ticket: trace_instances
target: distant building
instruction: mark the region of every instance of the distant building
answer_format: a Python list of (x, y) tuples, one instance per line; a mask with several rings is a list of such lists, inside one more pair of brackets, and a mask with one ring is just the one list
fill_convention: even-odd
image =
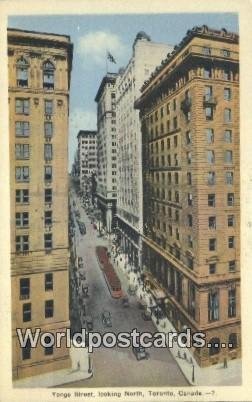
[(103, 78), (94, 101), (97, 101), (97, 156), (98, 160), (97, 179), (97, 204), (101, 212), (103, 227), (110, 233), (115, 224), (116, 203), (117, 195), (117, 153), (116, 130), (116, 117), (115, 88), (116, 74), (112, 73), (108, 73)]
[(173, 48), (169, 45), (152, 42), (149, 36), (143, 32), (139, 32), (136, 37), (133, 46), (133, 52), (126, 68), (120, 71), (116, 81), (117, 121), (117, 179), (117, 216), (120, 242), (123, 250), (128, 253), (129, 261), (135, 264), (136, 267), (141, 266), (141, 234), (143, 229), (142, 214), (142, 148), (141, 127), (139, 117), (139, 111), (134, 108), (134, 102), (136, 98), (140, 96), (140, 88), (156, 67), (167, 54)]
[(80, 130), (77, 136), (78, 140), (78, 157), (79, 169), (80, 189), (84, 192), (84, 196), (86, 195), (90, 195), (91, 187), (92, 177), (97, 175), (97, 132), (93, 130)]
[(69, 258), (68, 229), (68, 120), (70, 79), (73, 47), (69, 36), (26, 31), (15, 29), (8, 29), (9, 100), (10, 162), (11, 248), (12, 324), (12, 366), (14, 379), (36, 375), (71, 366), (69, 352), (63, 340), (61, 349), (54, 346), (45, 348), (40, 345), (33, 349), (29, 343), (21, 349), (15, 328), (30, 329), (41, 328), (42, 333), (47, 330), (53, 334), (64, 331), (70, 326), (69, 317), (69, 282), (68, 278)]
[(240, 216), (239, 105), (239, 36), (224, 29), (219, 31), (203, 26), (193, 28), (143, 86), (141, 96), (135, 104), (140, 110), (143, 138), (143, 202), (144, 206), (143, 263), (148, 280), (153, 290), (161, 290), (165, 297), (161, 301), (171, 322), (179, 331), (190, 327), (193, 332), (204, 331), (210, 347), (194, 348), (194, 356), (202, 367), (240, 356), (241, 341), (240, 310)]

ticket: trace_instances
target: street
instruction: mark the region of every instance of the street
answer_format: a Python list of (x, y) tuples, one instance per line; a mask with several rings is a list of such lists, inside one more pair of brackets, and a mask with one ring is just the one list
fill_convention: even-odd
[[(157, 331), (151, 321), (144, 321), (141, 315), (141, 311), (134, 296), (129, 296), (129, 307), (123, 307), (121, 299), (113, 299), (111, 296), (98, 262), (94, 248), (98, 245), (108, 246), (108, 240), (97, 236), (98, 232), (94, 228), (76, 196), (74, 192), (73, 198), (80, 213), (80, 220), (86, 224), (86, 235), (81, 235), (76, 224), (75, 236), (77, 255), (83, 257), (84, 265), (87, 275), (86, 281), (89, 287), (89, 296), (84, 299), (86, 315), (92, 315), (94, 326), (93, 331), (97, 331), (103, 333), (107, 331), (116, 333), (124, 331), (130, 332), (135, 327), (140, 333), (146, 331), (153, 333)], [(100, 387), (104, 386), (108, 387), (125, 386), (187, 386), (187, 382), (173, 358), (169, 350), (161, 348), (148, 348), (149, 358), (138, 362), (131, 348), (113, 348), (109, 349), (103, 347), (95, 350), (92, 354), (93, 378), (65, 385), (68, 387)], [(103, 310), (110, 311), (112, 319), (112, 328), (105, 328), (102, 323), (101, 316)], [(124, 293), (127, 293), (127, 281), (123, 273), (117, 271), (121, 281)]]

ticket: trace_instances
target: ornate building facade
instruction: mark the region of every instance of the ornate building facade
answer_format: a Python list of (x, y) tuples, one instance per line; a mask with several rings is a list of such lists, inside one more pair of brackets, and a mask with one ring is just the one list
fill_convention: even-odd
[[(204, 26), (191, 29), (182, 41), (144, 84), (141, 96), (136, 102), (136, 107), (140, 109), (143, 140), (143, 223), (144, 227), (143, 242), (143, 264), (153, 288), (157, 287), (162, 289), (166, 296), (162, 301), (171, 322), (179, 330), (189, 327), (194, 331), (205, 331), (209, 347), (194, 350), (195, 357), (201, 366), (211, 365), (224, 360), (239, 357), (241, 349), (240, 318), (240, 245), (239, 132), (239, 36), (224, 30), (213, 30)], [(221, 346), (222, 342), (226, 344), (225, 348)]]

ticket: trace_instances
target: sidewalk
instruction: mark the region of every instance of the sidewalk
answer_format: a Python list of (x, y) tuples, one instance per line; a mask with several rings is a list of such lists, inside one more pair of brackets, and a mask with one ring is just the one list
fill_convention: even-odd
[(72, 363), (72, 367), (71, 368), (59, 370), (35, 376), (14, 381), (13, 384), (14, 388), (42, 388), (54, 387), (73, 382), (78, 381), (92, 377), (92, 361), (90, 361), (91, 366), (89, 371), (89, 360), (88, 352), (86, 348), (79, 348), (71, 347), (70, 351), (70, 355)]
[[(212, 386), (237, 385), (241, 385), (242, 381), (241, 379), (242, 369), (241, 359), (237, 359), (228, 361), (228, 367), (224, 368), (222, 363), (212, 366), (204, 368), (200, 367), (188, 348), (180, 348), (174, 341), (174, 346), (170, 350), (175, 360), (186, 378), (191, 385)], [(126, 259), (124, 255), (122, 254), (115, 259), (115, 269), (119, 268), (128, 282), (128, 285), (134, 285), (138, 284), (138, 275), (131, 271)], [(153, 322), (159, 332), (169, 333), (170, 332), (177, 332), (171, 323), (167, 318), (160, 319), (158, 325), (156, 317), (152, 316)], [(155, 305), (155, 301), (152, 295), (143, 291), (139, 285), (135, 296), (140, 300), (145, 301), (148, 307)]]

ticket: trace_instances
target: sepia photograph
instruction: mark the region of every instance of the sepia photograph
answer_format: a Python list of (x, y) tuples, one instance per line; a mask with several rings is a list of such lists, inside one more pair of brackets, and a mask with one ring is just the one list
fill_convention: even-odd
[(249, 399), (232, 399), (232, 387), (237, 390), (244, 385), (243, 357), (248, 349), (243, 346), (243, 321), (241, 276), (247, 262), (241, 258), (242, 205), (241, 176), (241, 136), (240, 75), (240, 10), (172, 10), (121, 8), (108, 9), (96, 8), (73, 7), (67, 2), (59, 2), (62, 7), (47, 13), (42, 7), (36, 12), (8, 11), (6, 18), (6, 109), (8, 156), (7, 190), (9, 247), (6, 251), (9, 268), (4, 271), (8, 281), (10, 330), (4, 338), (10, 349), (10, 371), (8, 375), (14, 395), (2, 401), (96, 400), (159, 401), (217, 400), (215, 391), (224, 389), (231, 397), (225, 401)]

